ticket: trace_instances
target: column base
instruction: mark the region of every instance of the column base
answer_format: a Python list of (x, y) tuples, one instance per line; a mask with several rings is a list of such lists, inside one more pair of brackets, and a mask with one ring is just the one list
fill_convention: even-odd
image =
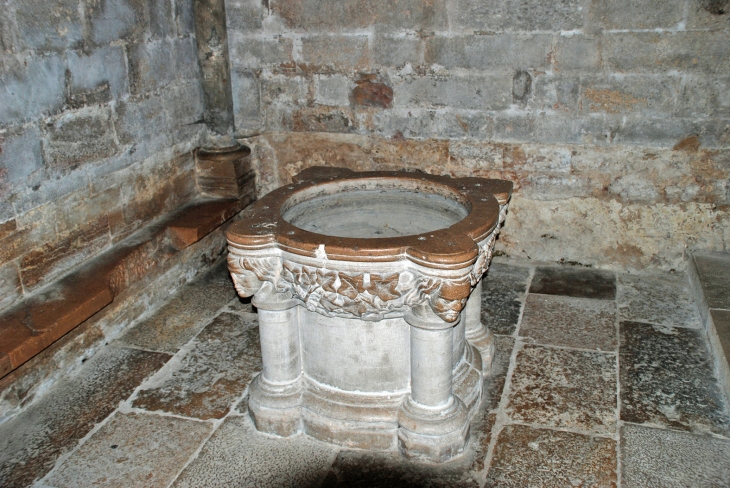
[(480, 322), (479, 325), (471, 330), (467, 329), (466, 334), (466, 338), (468, 342), (478, 349), (481, 355), (482, 365), (482, 372), (486, 373), (490, 372), (495, 349), (494, 337), (491, 331)]
[(464, 450), (468, 441), (470, 426), (468, 420), (468, 412), (461, 400), (453, 396), (448, 404), (438, 407), (427, 407), (414, 402), (409, 395), (402, 405), (398, 413), (398, 443), (400, 452), (409, 459), (439, 463), (446, 462), (460, 455)]
[(260, 373), (253, 381), (249, 389), (249, 401), (248, 408), (257, 430), (282, 437), (292, 436), (300, 432), (302, 427), (301, 414), (301, 406), (302, 390), (301, 381), (298, 379), (291, 383), (281, 384), (270, 383)]

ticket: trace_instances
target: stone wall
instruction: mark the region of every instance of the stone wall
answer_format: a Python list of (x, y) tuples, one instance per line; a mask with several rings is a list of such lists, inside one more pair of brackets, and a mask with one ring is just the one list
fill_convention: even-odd
[(500, 245), (501, 252), (537, 259), (629, 268), (683, 268), (685, 249), (729, 249), (730, 237), (730, 0), (393, 0), (227, 0), (227, 12), (237, 135), (255, 144), (263, 194), (288, 181), (291, 173), (312, 164), (337, 164), (361, 168), (412, 168), (430, 172), (510, 178), (517, 189)]
[(0, 310), (125, 237), (168, 210), (173, 209), (195, 194), (194, 161), (191, 152), (204, 130), (201, 120), (203, 109), (190, 0), (2, 0), (0, 11), (0, 228)]

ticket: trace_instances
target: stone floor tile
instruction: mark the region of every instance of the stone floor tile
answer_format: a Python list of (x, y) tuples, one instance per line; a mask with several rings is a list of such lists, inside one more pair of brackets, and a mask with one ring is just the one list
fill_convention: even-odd
[(128, 330), (120, 340), (123, 343), (141, 348), (174, 354), (200, 331), (213, 316), (237, 296), (233, 283), (227, 271), (226, 263), (223, 262), (204, 275), (185, 285), (165, 304), (148, 318), (139, 322), (136, 326)]
[(495, 334), (512, 335), (517, 327), (523, 302), (525, 297), (531, 269), (502, 263), (492, 263), (486, 275), (483, 279), (483, 284), (481, 322)]
[(44, 483), (57, 488), (73, 488), (81, 486), (122, 487), (122, 486), (151, 488), (168, 486), (189, 459), (209, 435), (214, 425), (210, 423), (149, 414), (121, 414), (117, 413), (61, 465)]
[(617, 406), (616, 356), (609, 354), (557, 349), (526, 345), (517, 355), (506, 412), (513, 420), (552, 427), (562, 427), (598, 433), (615, 433)]
[(616, 295), (616, 281), (615, 274), (609, 271), (593, 269), (572, 267), (537, 267), (528, 292), (533, 293), (570, 296), (578, 298), (588, 298), (614, 300)]
[(221, 418), (228, 412), (233, 402), (241, 396), (255, 374), (261, 370), (260, 346), (256, 315), (251, 313), (246, 317), (230, 313), (222, 313), (209, 323), (189, 345), (187, 353), (171, 366), (167, 375), (156, 378), (137, 393), (132, 406), (152, 411), (159, 410), (184, 416), (202, 419)]
[(262, 434), (256, 431), (249, 416), (235, 416), (227, 418), (204, 446), (198, 456), (182, 473), (173, 486), (178, 488), (189, 487), (201, 488), (210, 487), (295, 488), (317, 486), (321, 483), (337, 452), (336, 448), (301, 435), (287, 438), (279, 438)]
[(169, 359), (170, 355), (124, 348), (108, 347), (97, 354), (83, 365), (78, 375), (62, 380), (51, 388), (45, 395), (19, 415), (0, 426), (0, 487), (28, 486), (34, 479), (43, 477), (54, 465), (58, 457), (73, 448), (93, 427), (116, 409), (120, 401), (125, 400), (144, 379), (162, 367)]
[(527, 297), (519, 334), (529, 341), (537, 343), (605, 351), (617, 351), (616, 310), (614, 301), (579, 298), (551, 295), (531, 294)]
[(668, 326), (691, 327), (699, 327), (699, 316), (693, 300), (686, 275), (673, 275), (668, 273), (662, 276), (619, 275), (618, 282), (617, 304), (621, 320), (644, 322)]
[(647, 324), (631, 322), (621, 322), (619, 355), (621, 402), (621, 419), (628, 422), (660, 425), (682, 430), (710, 430), (722, 433), (727, 432), (730, 425), (713, 371), (713, 363), (701, 331), (683, 328), (664, 328)]
[(615, 487), (617, 482), (616, 469), (616, 442), (611, 439), (590, 436), (573, 433), (531, 428), (526, 426), (508, 425), (499, 433), (485, 487), (541, 487), (572, 486)]
[(621, 430), (621, 445), (622, 485), (627, 488), (634, 487), (640, 488), (653, 486), (670, 487), (730, 487), (730, 441), (709, 436), (626, 424)]
[(463, 487), (478, 488), (480, 484), (469, 470), (468, 459), (462, 458), (443, 465), (432, 465), (409, 461), (397, 453), (373, 453), (346, 450), (339, 453), (321, 488), (347, 487), (352, 488), (391, 487), (414, 488), (459, 488)]
[(492, 363), (492, 367), (484, 379), (484, 400), (486, 411), (490, 411), (496, 408), (500, 402), (508, 371), (511, 355), (514, 348), (515, 339), (507, 336), (495, 336), (495, 355)]

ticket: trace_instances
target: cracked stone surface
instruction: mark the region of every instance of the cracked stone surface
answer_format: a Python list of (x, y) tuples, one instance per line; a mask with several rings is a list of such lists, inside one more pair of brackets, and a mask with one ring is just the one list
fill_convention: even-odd
[(527, 286), (531, 269), (503, 263), (493, 262), (483, 280), (482, 306), (481, 319), (483, 324), (496, 334), (510, 335), (514, 333), (519, 320), (521, 308), (527, 291)]
[(665, 487), (710, 486), (730, 486), (730, 440), (716, 438), (706, 435), (699, 435), (627, 424), (621, 429), (622, 463), (622, 480), (625, 487), (661, 486)]
[(601, 270), (575, 267), (537, 267), (528, 292), (552, 295), (561, 295), (579, 298), (589, 298), (611, 300), (615, 299), (616, 293), (616, 278), (613, 272)]
[(537, 343), (603, 351), (615, 351), (617, 347), (617, 338), (615, 320), (615, 304), (611, 301), (536, 294), (530, 294), (527, 298), (519, 335)]
[(183, 472), (173, 486), (177, 488), (235, 486), (283, 488), (289, 487), (294, 488), (319, 485), (324, 477), (336, 454), (336, 448), (300, 435), (288, 438), (278, 438), (257, 432), (249, 416), (233, 416), (227, 418), (206, 444), (197, 457)]
[(621, 275), (619, 278), (617, 302), (621, 320), (644, 322), (673, 327), (700, 327), (697, 309), (692, 299), (688, 280), (686, 275), (672, 275), (667, 273), (660, 276), (647, 276)]
[(256, 317), (253, 313), (245, 316), (224, 312), (218, 316), (191, 341), (185, 354), (171, 365), (168, 375), (158, 379), (137, 393), (132, 406), (152, 411), (162, 411), (202, 419), (221, 418), (230, 410), (231, 406), (243, 393), (255, 374), (261, 370), (260, 344)]
[(116, 409), (119, 402), (127, 398), (144, 379), (155, 372), (169, 360), (169, 355), (126, 348), (110, 347), (98, 353), (84, 364), (78, 375), (63, 380), (55, 385), (37, 402), (16, 417), (0, 426), (0, 486), (26, 486), (52, 469), (58, 457), (72, 449), (99, 422), (103, 420)]
[(537, 425), (577, 429), (582, 431), (608, 434), (615, 430), (616, 420), (616, 356), (608, 354), (557, 349), (527, 345), (517, 354), (517, 364), (513, 377), (506, 413), (513, 420)]
[(210, 423), (163, 416), (143, 414), (121, 414), (117, 413), (79, 449), (62, 464), (44, 483), (59, 488), (86, 486), (103, 486), (114, 487), (127, 486), (164, 487), (169, 485), (198, 447), (210, 433), (213, 427)]
[(628, 422), (651, 424), (681, 430), (710, 431), (727, 434), (730, 428), (730, 422), (714, 375), (713, 362), (701, 331), (683, 328), (669, 328), (634, 322), (622, 322), (620, 326), (621, 344), (620, 351), (621, 419)]
[(510, 486), (516, 487), (563, 486), (588, 486), (607, 487), (616, 486), (616, 443), (612, 439), (583, 435), (575, 433), (530, 428), (519, 425), (505, 426), (499, 434), (495, 447), (494, 456), (485, 487), (495, 487)]

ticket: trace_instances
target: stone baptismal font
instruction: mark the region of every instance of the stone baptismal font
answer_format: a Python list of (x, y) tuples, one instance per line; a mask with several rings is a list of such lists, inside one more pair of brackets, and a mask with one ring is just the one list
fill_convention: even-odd
[(480, 323), (481, 279), (489, 264), (496, 236), (504, 219), (512, 189), (509, 181), (474, 178), (454, 178), (407, 172), (353, 172), (347, 169), (315, 167), (296, 175), (293, 183), (270, 193), (254, 204), (252, 217), (234, 223), (227, 233), (229, 248), (229, 268), (239, 295), (249, 297), (258, 309), (263, 370), (250, 387), (249, 410), (258, 430), (285, 437), (302, 432), (324, 441), (350, 447), (380, 450), (398, 449), (407, 457), (441, 463), (461, 454), (469, 437), (469, 421), (481, 402), (483, 373), (490, 369), (494, 348), (492, 334)]

